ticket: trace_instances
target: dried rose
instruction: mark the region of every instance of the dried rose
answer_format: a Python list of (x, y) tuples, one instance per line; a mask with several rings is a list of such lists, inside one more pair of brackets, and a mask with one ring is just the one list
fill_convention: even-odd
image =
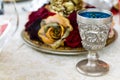
[(65, 39), (65, 46), (68, 46), (72, 48), (81, 47), (82, 46), (81, 42), (80, 33), (79, 35), (78, 25), (76, 19), (77, 21), (76, 16), (76, 11), (75, 11), (69, 15), (68, 18), (73, 28), (74, 29), (70, 32), (69, 36)]
[(38, 35), (42, 40), (45, 44), (49, 45), (53, 48), (55, 49), (64, 44), (64, 41), (67, 36), (68, 38), (69, 33), (73, 30), (72, 26), (70, 24), (69, 20), (66, 18), (58, 14), (56, 14), (56, 15), (48, 17), (47, 19), (43, 19), (43, 21), (41, 23), (41, 27), (38, 33)]

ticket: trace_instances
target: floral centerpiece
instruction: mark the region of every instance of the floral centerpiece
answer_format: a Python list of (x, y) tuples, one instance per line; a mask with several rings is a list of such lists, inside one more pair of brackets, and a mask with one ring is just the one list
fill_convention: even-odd
[(29, 21), (27, 22), (25, 26), (26, 26), (26, 30), (30, 36), (30, 39), (39, 41), (43, 42), (43, 43), (48, 45), (55, 49), (61, 46), (68, 46), (73, 48), (77, 47), (81, 47), (81, 39), (79, 35), (78, 26), (76, 20), (76, 11), (82, 9), (83, 4), (82, 0), (70, 0), (72, 1), (64, 0), (51, 0), (50, 3), (45, 5), (36, 11), (31, 13), (29, 17)]
[(82, 0), (51, 0), (49, 4), (45, 4), (44, 6), (40, 8), (36, 11), (32, 12), (29, 16), (29, 20), (26, 24), (25, 26), (25, 30), (28, 34), (29, 35), (31, 40), (35, 40), (42, 43), (47, 45), (54, 49), (56, 49), (60, 47), (64, 46), (72, 48), (75, 48), (82, 47), (81, 40), (78, 29), (78, 25), (76, 19), (76, 14), (77, 10), (82, 10), (84, 5)]

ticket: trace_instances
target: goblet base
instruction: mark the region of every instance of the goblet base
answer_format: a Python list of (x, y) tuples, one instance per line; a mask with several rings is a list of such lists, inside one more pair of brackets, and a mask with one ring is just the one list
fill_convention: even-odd
[(76, 66), (78, 71), (82, 74), (89, 76), (101, 76), (105, 74), (109, 71), (109, 65), (106, 63), (100, 60), (97, 60), (95, 65), (93, 67), (92, 63), (91, 65), (88, 65), (88, 59), (84, 59), (86, 60), (83, 60), (79, 62), (78, 63)]

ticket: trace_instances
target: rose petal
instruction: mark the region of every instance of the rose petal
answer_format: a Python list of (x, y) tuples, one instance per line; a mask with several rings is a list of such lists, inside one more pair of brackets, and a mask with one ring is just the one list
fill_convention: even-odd
[(111, 11), (113, 14), (114, 15), (118, 14), (119, 12), (120, 11), (115, 8), (113, 7), (112, 6)]
[(73, 48), (77, 47), (81, 47), (82, 46), (81, 41), (81, 39), (78, 31), (74, 30), (73, 30), (68, 37), (67, 37), (65, 41), (65, 45)]

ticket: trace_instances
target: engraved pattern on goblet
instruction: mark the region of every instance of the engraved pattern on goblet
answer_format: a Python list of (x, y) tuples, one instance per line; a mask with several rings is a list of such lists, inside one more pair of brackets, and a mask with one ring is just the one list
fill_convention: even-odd
[(77, 24), (81, 27), (79, 28), (80, 32), (80, 35), (82, 39), (82, 43), (83, 47), (87, 50), (98, 50), (104, 47), (106, 43), (106, 41), (110, 27), (108, 26), (111, 24), (101, 24), (97, 25), (96, 23), (96, 25), (90, 24), (86, 24), (79, 22), (78, 23), (80, 24)]
[[(111, 12), (106, 10), (92, 9), (88, 9), (84, 10), (78, 11), (77, 16), (77, 21), (81, 39), (82, 39), (82, 44), (85, 49), (88, 50), (88, 54), (87, 59), (83, 60), (79, 62), (78, 62), (76, 66), (78, 71), (83, 74), (90, 76), (100, 76), (106, 74), (109, 70), (109, 65), (103, 61), (102, 61), (98, 59), (99, 57), (97, 53), (97, 51), (101, 49), (105, 46), (107, 38), (108, 38), (108, 35), (112, 21), (112, 14)], [(110, 15), (110, 16), (103, 18), (91, 18), (83, 16), (82, 16), (79, 14), (83, 12), (100, 12), (105, 13)]]

